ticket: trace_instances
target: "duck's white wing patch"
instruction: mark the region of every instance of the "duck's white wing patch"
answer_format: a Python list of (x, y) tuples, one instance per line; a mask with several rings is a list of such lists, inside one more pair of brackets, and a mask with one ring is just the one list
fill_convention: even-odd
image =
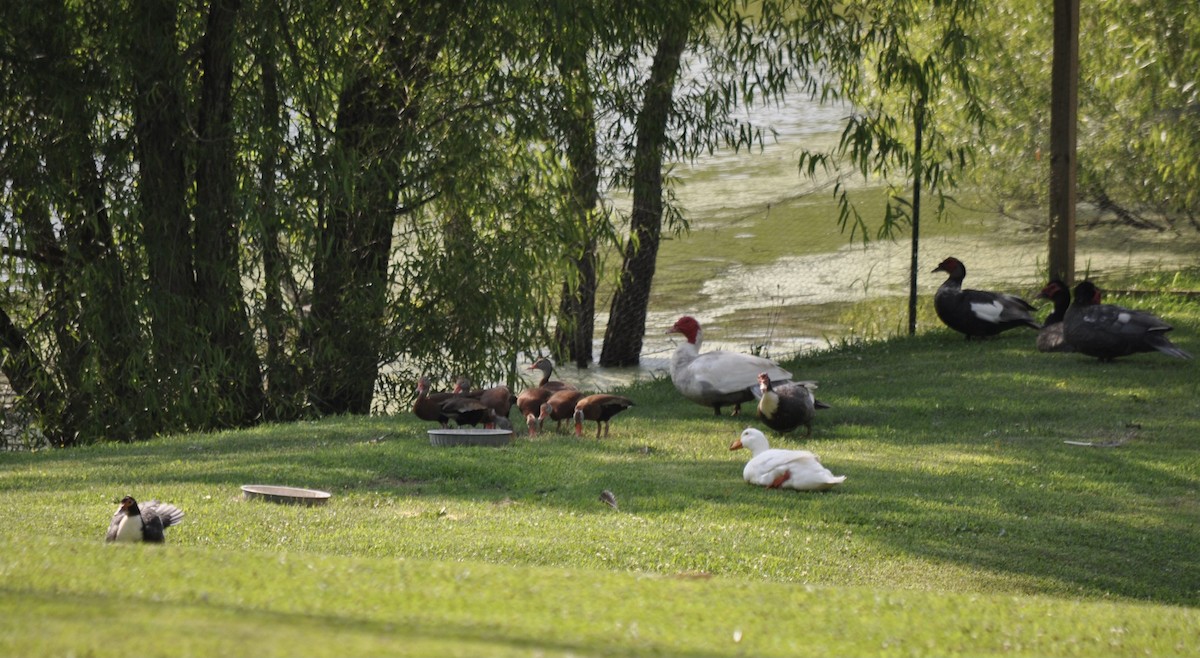
[(981, 320), (992, 323), (999, 323), (1005, 307), (998, 301), (993, 301), (989, 303), (977, 302), (970, 303), (971, 312)]

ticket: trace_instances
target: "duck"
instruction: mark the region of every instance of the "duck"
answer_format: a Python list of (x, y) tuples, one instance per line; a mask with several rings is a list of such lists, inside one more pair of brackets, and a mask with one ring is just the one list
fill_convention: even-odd
[(165, 540), (164, 528), (180, 524), (185, 513), (176, 506), (152, 500), (141, 506), (137, 502), (132, 496), (127, 495), (119, 500), (119, 507), (113, 516), (106, 534), (106, 542), (129, 543), (138, 542), (161, 543)]
[(458, 378), (453, 393), (478, 400), (488, 407), (494, 410), (499, 417), (507, 418), (510, 414), (512, 408), (516, 402), (516, 397), (506, 385), (499, 385), (484, 389), (472, 389), (470, 378), (463, 376)]
[(740, 415), (741, 404), (755, 399), (754, 391), (757, 387), (758, 374), (765, 372), (775, 384), (789, 382), (793, 375), (769, 359), (753, 355), (721, 350), (700, 353), (702, 342), (702, 329), (698, 321), (690, 316), (683, 316), (665, 333), (680, 333), (687, 339), (677, 347), (671, 359), (670, 370), (672, 381), (679, 392), (687, 399), (713, 409), (716, 416), (721, 415), (721, 407), (733, 405), (732, 416)]
[(491, 424), (491, 419), (496, 417), (495, 410), (477, 399), (462, 395), (451, 395), (440, 404), (440, 411), (443, 416), (454, 421), (458, 427), (471, 426), (482, 424), (486, 427)]
[(1038, 293), (1038, 298), (1050, 299), (1053, 303), (1054, 309), (1045, 319), (1036, 339), (1036, 347), (1041, 352), (1071, 352), (1075, 349), (1065, 340), (1063, 328), (1063, 320), (1071, 301), (1071, 291), (1061, 279), (1053, 279)]
[(1007, 330), (1022, 326), (1037, 329), (1042, 327), (1031, 315), (1036, 309), (1021, 297), (1004, 293), (961, 288), (966, 274), (965, 264), (952, 256), (942, 261), (932, 272), (944, 271), (950, 276), (938, 289), (934, 298), (934, 304), (937, 315), (948, 327), (965, 335), (967, 339), (992, 336)]
[(846, 480), (846, 476), (836, 476), (821, 464), (815, 454), (806, 450), (787, 450), (770, 448), (767, 437), (757, 428), (746, 428), (729, 447), (731, 451), (743, 448), (750, 450), (752, 456), (743, 469), (743, 478), (747, 483), (768, 488), (787, 488), (804, 491), (814, 491), (830, 489)]
[(1191, 359), (1192, 355), (1173, 344), (1165, 335), (1174, 328), (1149, 312), (1130, 309), (1116, 305), (1100, 303), (1101, 291), (1089, 280), (1084, 280), (1075, 287), (1072, 301), (1065, 314), (1063, 322), (1064, 339), (1079, 353), (1098, 358), (1103, 362), (1135, 353), (1157, 351), (1176, 358)]
[(526, 369), (531, 370), (538, 370), (542, 371), (543, 375), (537, 386), (553, 392), (564, 390), (573, 390), (577, 387), (564, 382), (550, 379), (554, 366), (553, 362), (547, 357), (540, 357)]
[(540, 386), (525, 389), (517, 396), (516, 403), (519, 412), (526, 422), (529, 437), (536, 436), (538, 428), (538, 419), (543, 405), (554, 394), (550, 391)]
[(582, 437), (584, 421), (596, 421), (596, 439), (600, 438), (601, 427), (603, 423), (605, 439), (609, 434), (609, 425), (612, 417), (634, 405), (633, 401), (627, 397), (609, 394), (593, 394), (580, 399), (576, 404), (573, 414), (576, 436)]
[(566, 389), (553, 393), (543, 404), (540, 411), (538, 421), (538, 427), (541, 431), (547, 419), (556, 421), (556, 430), (562, 431), (562, 421), (573, 418), (577, 403), (581, 399), (585, 397), (583, 393), (574, 389)]
[[(766, 372), (758, 375), (760, 394), (757, 407), (757, 418), (771, 429), (781, 434), (789, 432), (802, 425), (806, 428), (806, 437), (812, 437), (812, 423), (817, 403), (813, 395), (817, 383), (809, 381), (778, 384), (773, 383)], [(824, 409), (829, 406), (821, 404)]]
[(451, 392), (430, 393), (430, 380), (425, 375), (418, 378), (416, 393), (418, 393), (412, 409), (413, 414), (423, 421), (438, 422), (443, 429), (447, 428), (449, 417), (442, 411), (442, 404), (455, 395)]

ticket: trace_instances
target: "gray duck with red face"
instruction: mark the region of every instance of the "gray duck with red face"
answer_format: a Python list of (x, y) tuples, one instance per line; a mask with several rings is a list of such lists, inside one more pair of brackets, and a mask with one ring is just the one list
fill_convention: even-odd
[(1032, 313), (1036, 309), (1022, 298), (1004, 293), (961, 288), (966, 275), (965, 265), (956, 258), (950, 257), (941, 262), (932, 272), (944, 271), (949, 275), (935, 294), (934, 303), (938, 317), (950, 328), (964, 334), (967, 338), (992, 336), (1010, 329), (1023, 326), (1039, 330), (1042, 326), (1033, 318)]
[(1187, 359), (1192, 358), (1190, 354), (1174, 345), (1165, 335), (1172, 327), (1152, 314), (1115, 305), (1100, 303), (1100, 292), (1091, 281), (1085, 280), (1076, 286), (1071, 304), (1067, 310), (1063, 322), (1065, 339), (1078, 352), (1107, 362), (1119, 357), (1137, 353), (1158, 351), (1173, 357)]

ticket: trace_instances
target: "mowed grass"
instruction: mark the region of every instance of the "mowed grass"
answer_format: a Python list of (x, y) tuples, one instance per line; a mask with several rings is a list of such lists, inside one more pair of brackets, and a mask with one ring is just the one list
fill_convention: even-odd
[[(818, 397), (834, 407), (819, 413), (812, 438), (770, 436), (775, 446), (809, 448), (847, 482), (831, 492), (814, 494), (752, 488), (740, 479), (747, 454), (726, 449), (753, 417), (721, 418), (680, 398), (667, 380), (638, 383), (626, 391), (638, 406), (615, 419), (609, 439), (552, 434), (500, 449), (430, 447), (423, 424), (412, 417), (348, 417), (215, 434), (166, 437), (149, 442), (0, 456), (0, 655), (174, 656), (477, 655), (1198, 655), (1200, 642), (1200, 364), (1147, 353), (1104, 364), (1078, 355), (1036, 353), (1032, 331), (1017, 330), (994, 340), (968, 342), (942, 328), (910, 338), (839, 347), (788, 362), (797, 376), (820, 381)], [(102, 540), (116, 498), (125, 493), (177, 503), (188, 515), (163, 546), (110, 546)], [(1111, 300), (1151, 310), (1175, 324), (1177, 344), (1200, 355), (1200, 303), (1176, 296)], [(302, 508), (243, 501), (238, 487), (251, 482), (310, 487), (334, 492), (329, 506)], [(618, 511), (598, 500), (604, 488), (616, 493)]]

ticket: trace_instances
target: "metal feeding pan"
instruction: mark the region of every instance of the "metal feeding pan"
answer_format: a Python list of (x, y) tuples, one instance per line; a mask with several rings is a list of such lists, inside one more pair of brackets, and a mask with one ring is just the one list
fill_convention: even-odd
[(513, 430), (501, 429), (449, 428), (451, 429), (428, 429), (430, 444), (434, 446), (483, 446), (496, 447), (508, 445), (513, 441)]
[(301, 488), (255, 484), (255, 485), (242, 485), (243, 498), (247, 500), (263, 500), (276, 503), (310, 506), (324, 505), (331, 497), (330, 492)]

